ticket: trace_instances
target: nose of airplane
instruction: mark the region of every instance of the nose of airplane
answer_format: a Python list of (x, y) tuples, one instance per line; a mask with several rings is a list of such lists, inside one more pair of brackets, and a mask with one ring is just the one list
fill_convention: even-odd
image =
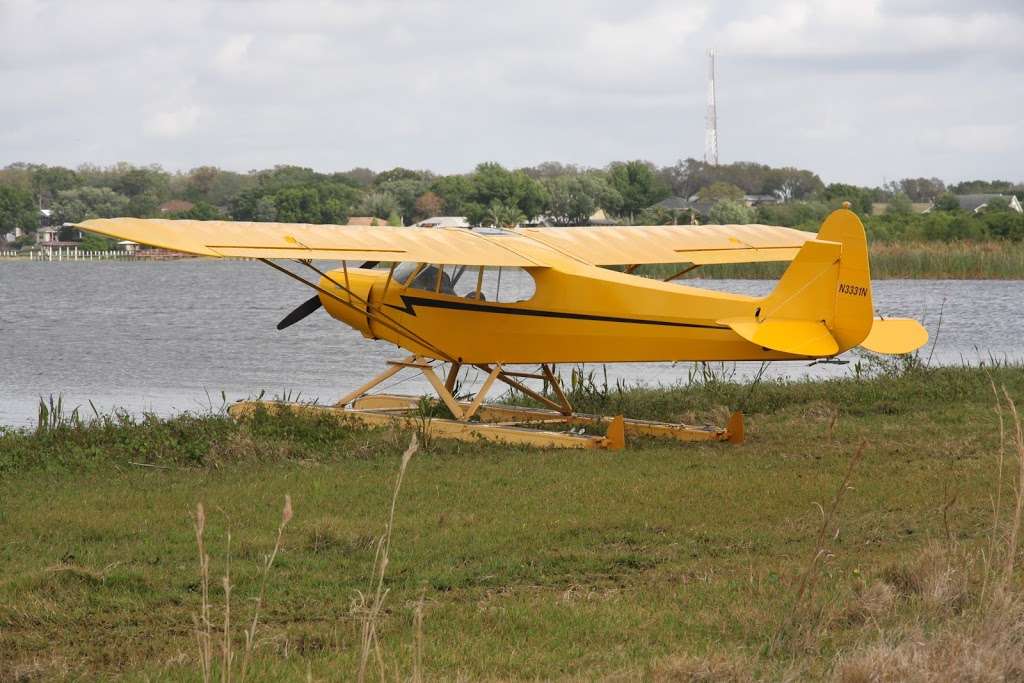
[(319, 281), (319, 286), (331, 294), (320, 293), (320, 300), (327, 312), (334, 318), (357, 330), (366, 337), (373, 338), (365, 311), (371, 288), (376, 283), (386, 278), (386, 273), (367, 269), (349, 268), (347, 275), (343, 269), (330, 271)]

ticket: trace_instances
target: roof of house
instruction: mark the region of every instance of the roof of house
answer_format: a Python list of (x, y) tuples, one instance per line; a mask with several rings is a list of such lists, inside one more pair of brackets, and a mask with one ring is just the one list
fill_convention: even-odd
[(689, 199), (677, 196), (671, 196), (653, 205), (648, 208), (661, 208), (671, 210), (683, 210), (692, 208), (691, 202)]
[(465, 216), (433, 216), (416, 223), (417, 227), (471, 227)]
[(975, 194), (955, 195), (961, 209), (965, 211), (974, 212), (980, 209), (993, 199), (998, 198), (1004, 198), (1011, 201), (1012, 196), (1003, 194), (989, 193), (991, 194)]

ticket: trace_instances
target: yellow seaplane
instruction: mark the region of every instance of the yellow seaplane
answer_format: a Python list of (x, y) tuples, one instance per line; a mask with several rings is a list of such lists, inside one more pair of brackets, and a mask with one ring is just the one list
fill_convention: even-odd
[[(439, 436), (470, 440), (485, 439), (545, 446), (622, 448), (627, 435), (653, 435), (684, 440), (743, 440), (742, 416), (736, 412), (724, 429), (578, 414), (561, 386), (556, 364), (670, 361), (730, 361), (827, 360), (856, 347), (884, 354), (909, 353), (927, 343), (927, 332), (916, 320), (875, 317), (865, 231), (857, 215), (844, 207), (828, 215), (817, 233), (766, 225), (642, 226), (546, 228), (412, 228), (119, 218), (89, 220), (76, 225), (83, 230), (200, 256), (255, 258), (310, 287), (317, 293), (279, 323), (280, 330), (321, 308), (368, 338), (390, 342), (410, 354), (330, 406), (302, 406), (250, 401), (233, 405), (232, 414), (239, 417), (258, 409), (327, 411), (366, 424), (424, 424), (419, 397), (368, 393), (403, 368), (422, 373), (452, 417), (430, 420), (430, 429)], [(767, 296), (755, 297), (686, 286), (673, 281), (703, 264), (790, 261), (777, 285)], [(529, 397), (545, 408), (489, 404), (483, 401), (497, 381)], [(634, 274), (644, 264), (688, 264), (665, 281)], [(456, 396), (461, 370), (473, 367), (484, 377), (475, 395)], [(317, 262), (341, 261), (340, 267), (324, 270)]]

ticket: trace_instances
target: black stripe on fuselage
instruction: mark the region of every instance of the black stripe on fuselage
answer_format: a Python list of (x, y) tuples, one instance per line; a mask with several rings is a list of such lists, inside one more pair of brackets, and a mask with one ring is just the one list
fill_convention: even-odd
[(707, 329), (730, 329), (726, 326), (619, 317), (544, 310), (513, 308), (477, 303), (469, 301), (434, 299), (404, 295), (399, 295), (405, 305), (404, 307), (386, 304), (390, 308), (415, 316), (415, 306), (514, 315), (622, 323), (655, 325)]

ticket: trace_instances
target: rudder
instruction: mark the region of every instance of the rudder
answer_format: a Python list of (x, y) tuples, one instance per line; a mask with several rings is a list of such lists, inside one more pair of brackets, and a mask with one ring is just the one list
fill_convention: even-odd
[(844, 208), (832, 212), (823, 223), (816, 238), (805, 243), (774, 289), (754, 312), (754, 318), (733, 318), (720, 321), (748, 340), (763, 347), (797, 355), (821, 357), (831, 356), (859, 345), (870, 333), (874, 320), (867, 245), (864, 228), (856, 214)]
[(857, 346), (869, 336), (874, 320), (874, 312), (867, 241), (863, 225), (856, 213), (844, 208), (832, 212), (823, 223), (816, 239), (841, 243), (841, 257), (839, 262), (838, 279), (835, 288), (834, 322), (831, 326), (831, 331), (841, 349), (846, 350)]

